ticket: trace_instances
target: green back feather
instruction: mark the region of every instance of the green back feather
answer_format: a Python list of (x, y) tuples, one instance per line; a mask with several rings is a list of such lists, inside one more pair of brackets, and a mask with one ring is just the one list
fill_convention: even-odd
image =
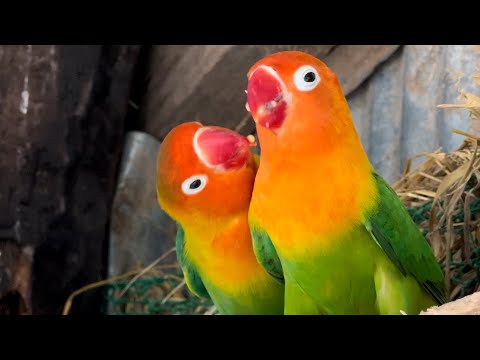
[(274, 314), (276, 315), (283, 314), (284, 304), (284, 287), (273, 280), (273, 279), (255, 289), (249, 289), (243, 293), (241, 292), (236, 296), (231, 296), (227, 294), (220, 288), (211, 283), (207, 278), (202, 278), (200, 271), (195, 266), (188, 258), (185, 253), (185, 237), (183, 228), (178, 223), (178, 228), (176, 242), (177, 258), (188, 284), (189, 289), (198, 296), (208, 298), (212, 300), (221, 314), (227, 314), (231, 315), (238, 314), (259, 314), (263, 315)]
[(187, 280), (189, 289), (197, 296), (206, 298), (210, 300), (210, 296), (196, 268), (188, 259), (185, 255), (184, 248), (184, 243), (185, 239), (184, 235), (184, 231), (181, 225), (177, 223), (176, 246), (177, 259), (186, 280)]
[(428, 243), (412, 219), (395, 192), (379, 174), (373, 172), (373, 176), (379, 191), (378, 205), (368, 214), (365, 226), (373, 238), (403, 275), (412, 275), (417, 281), (432, 297), (439, 304), (446, 303), (446, 293), (443, 272)]
[(268, 234), (257, 226), (253, 224), (250, 224), (251, 234), (253, 242), (253, 247), (255, 255), (258, 261), (271, 276), (276, 280), (282, 284), (284, 284), (284, 280), (283, 271), (280, 259)]

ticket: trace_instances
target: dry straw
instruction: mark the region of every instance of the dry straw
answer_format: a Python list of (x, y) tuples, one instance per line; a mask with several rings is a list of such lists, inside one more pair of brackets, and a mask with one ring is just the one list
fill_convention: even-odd
[[(424, 232), (438, 260), (442, 263), (451, 300), (464, 296), (479, 290), (480, 282), (480, 226), (480, 172), (479, 141), (479, 136), (452, 128), (453, 132), (464, 137), (464, 141), (458, 149), (449, 153), (442, 152), (438, 150), (432, 153), (422, 153), (407, 161), (405, 172), (401, 179), (392, 185), (394, 189), (407, 208), (414, 210), (423, 210), (423, 221), (417, 221)], [(462, 93), (463, 104), (442, 104), (437, 107), (444, 108), (454, 108), (469, 109), (473, 129), (480, 123), (480, 97), (470, 93)], [(424, 162), (412, 170), (411, 165), (414, 158), (424, 158)]]

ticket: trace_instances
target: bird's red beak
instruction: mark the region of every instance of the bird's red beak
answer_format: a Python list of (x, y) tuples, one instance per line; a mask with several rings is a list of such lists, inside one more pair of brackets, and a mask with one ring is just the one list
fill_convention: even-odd
[(229, 170), (238, 169), (244, 166), (252, 156), (250, 146), (256, 145), (253, 136), (244, 137), (233, 131), (225, 128), (213, 126), (206, 126), (197, 130), (194, 139), (194, 147), (198, 157), (207, 166), (219, 170)]
[(264, 127), (273, 131), (278, 130), (282, 125), (286, 118), (288, 105), (286, 97), (286, 92), (285, 87), (272, 68), (264, 66), (260, 66), (251, 74), (248, 82), (247, 95), (247, 109), (251, 112), (252, 116), (256, 123)]

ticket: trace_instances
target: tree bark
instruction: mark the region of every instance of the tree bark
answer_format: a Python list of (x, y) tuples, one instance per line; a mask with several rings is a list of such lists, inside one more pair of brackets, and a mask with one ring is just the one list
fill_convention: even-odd
[[(0, 273), (11, 274), (0, 279), (0, 298), (10, 302), (17, 297), (21, 305), (16, 308), (39, 314), (59, 313), (68, 295), (79, 287), (102, 278), (106, 272), (106, 239), (116, 171), (123, 140), (125, 115), (127, 110), (131, 79), (140, 46), (58, 46), (16, 45), (0, 47), (0, 172), (0, 253), (8, 249), (9, 257), (4, 263), (0, 255)], [(81, 297), (74, 303), (73, 312), (89, 312), (100, 309), (100, 292), (93, 292)], [(23, 280), (17, 278), (21, 273)]]

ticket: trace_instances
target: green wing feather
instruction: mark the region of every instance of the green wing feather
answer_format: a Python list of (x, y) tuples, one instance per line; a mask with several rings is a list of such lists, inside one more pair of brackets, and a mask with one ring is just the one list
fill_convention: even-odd
[(253, 247), (255, 255), (258, 261), (271, 276), (275, 279), (282, 284), (284, 284), (284, 280), (283, 271), (282, 267), (281, 262), (268, 234), (257, 225), (250, 224), (251, 234), (253, 242)]
[(373, 173), (374, 179), (379, 190), (379, 197), (378, 206), (367, 216), (366, 227), (374, 239), (404, 276), (408, 274), (414, 277), (425, 290), (435, 299), (438, 304), (446, 303), (446, 293), (443, 273), (437, 260), (434, 255), (430, 246), (412, 219), (395, 192), (379, 174)]
[(195, 295), (209, 299), (211, 298), (198, 272), (195, 267), (188, 259), (185, 255), (184, 248), (184, 231), (181, 225), (177, 223), (176, 246), (177, 259), (181, 268), (189, 288)]

